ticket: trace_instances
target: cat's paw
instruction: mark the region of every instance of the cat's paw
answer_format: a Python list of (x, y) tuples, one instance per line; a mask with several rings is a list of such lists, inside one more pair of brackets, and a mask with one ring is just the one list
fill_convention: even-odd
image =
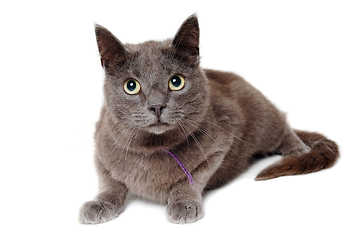
[(201, 203), (194, 201), (188, 201), (186, 202), (179, 202), (169, 203), (166, 210), (168, 219), (171, 222), (179, 224), (183, 224), (195, 222), (203, 217), (203, 213)]
[(106, 222), (111, 220), (117, 217), (122, 211), (123, 210), (119, 208), (110, 203), (106, 202), (96, 201), (92, 201), (84, 203), (80, 210), (79, 218), (79, 222), (83, 224), (96, 224)]

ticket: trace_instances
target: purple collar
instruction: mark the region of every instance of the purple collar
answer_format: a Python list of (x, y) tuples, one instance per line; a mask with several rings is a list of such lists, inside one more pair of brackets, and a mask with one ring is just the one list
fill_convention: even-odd
[(193, 180), (191, 174), (185, 167), (178, 157), (171, 152), (170, 150), (166, 149), (161, 149), (166, 152), (176, 160), (179, 166), (180, 166), (187, 176), (189, 180), (189, 185), (192, 186), (193, 184)]

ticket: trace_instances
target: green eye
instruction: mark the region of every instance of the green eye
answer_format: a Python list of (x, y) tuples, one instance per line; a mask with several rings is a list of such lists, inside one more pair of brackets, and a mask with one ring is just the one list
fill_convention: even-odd
[(124, 88), (125, 92), (131, 95), (133, 95), (139, 93), (140, 89), (141, 89), (140, 84), (139, 82), (133, 79), (129, 79), (131, 80), (126, 81), (124, 85)]
[(171, 77), (169, 81), (169, 88), (173, 91), (177, 91), (181, 90), (184, 86), (185, 84), (185, 80), (182, 76), (178, 75), (175, 75)]

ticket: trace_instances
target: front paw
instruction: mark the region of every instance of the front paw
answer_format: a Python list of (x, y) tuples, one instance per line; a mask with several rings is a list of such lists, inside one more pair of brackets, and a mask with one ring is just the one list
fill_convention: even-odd
[(123, 210), (119, 208), (110, 203), (106, 202), (96, 201), (90, 201), (92, 202), (88, 202), (84, 203), (80, 210), (79, 221), (80, 223), (85, 224), (96, 224), (106, 222), (111, 220), (117, 217), (122, 211)]
[(169, 203), (166, 210), (168, 219), (171, 222), (179, 224), (183, 224), (195, 222), (203, 217), (203, 213), (201, 203), (194, 201), (185, 201), (183, 202), (179, 202)]

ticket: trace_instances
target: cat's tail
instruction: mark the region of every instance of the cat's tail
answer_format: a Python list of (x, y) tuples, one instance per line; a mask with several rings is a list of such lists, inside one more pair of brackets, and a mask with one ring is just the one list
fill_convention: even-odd
[(320, 170), (332, 167), (335, 163), (339, 156), (339, 150), (337, 144), (333, 141), (327, 138), (320, 134), (311, 132), (301, 131), (295, 131), (296, 135), (308, 146), (310, 147), (310, 152), (295, 156), (292, 155), (286, 156), (278, 162), (266, 168), (259, 173), (255, 180), (259, 181), (262, 180), (266, 180), (283, 176), (305, 174), (320, 171)]

